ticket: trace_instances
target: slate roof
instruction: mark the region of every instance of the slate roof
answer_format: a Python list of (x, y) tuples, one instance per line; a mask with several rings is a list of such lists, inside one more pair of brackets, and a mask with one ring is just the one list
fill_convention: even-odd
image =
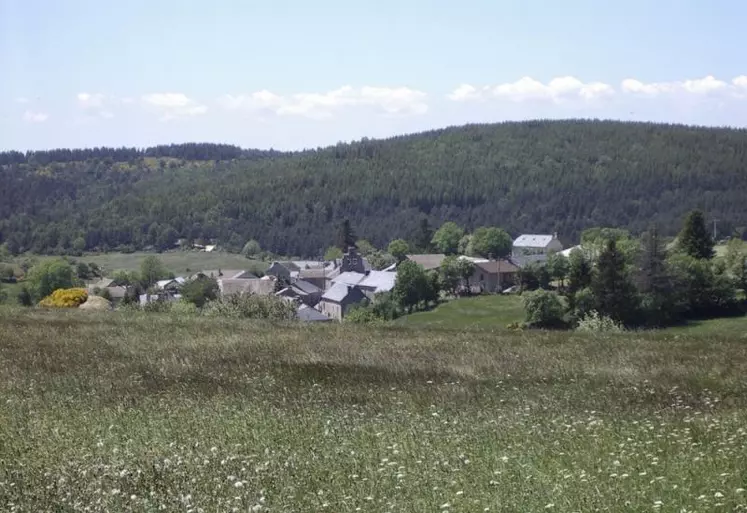
[(407, 255), (407, 259), (412, 261), (424, 267), (425, 270), (430, 270), (439, 268), (442, 262), (446, 258), (446, 254), (413, 254), (411, 255)]
[(319, 287), (307, 281), (299, 279), (292, 283), (291, 287), (299, 289), (302, 292), (306, 294), (314, 294), (323, 292)]
[(513, 247), (540, 248), (546, 248), (550, 244), (554, 237), (550, 235), (525, 234), (518, 237), (513, 243)]
[(349, 286), (343, 283), (337, 283), (324, 293), (321, 300), (333, 301), (331, 302), (342, 303), (344, 300), (349, 299), (353, 302), (362, 301), (366, 296), (356, 287)]
[(358, 285), (365, 288), (374, 290), (374, 292), (385, 292), (393, 290), (396, 278), (396, 273), (384, 271), (371, 271)]
[(301, 305), (297, 311), (297, 315), (299, 320), (305, 322), (325, 322), (332, 321), (332, 319), (313, 308), (309, 307), (306, 305)]
[(332, 280), (334, 284), (338, 284), (355, 285), (359, 284), (362, 280), (366, 278), (365, 274), (354, 272), (345, 272), (336, 277)]
[(218, 284), (222, 295), (246, 294), (249, 293), (260, 295), (272, 295), (276, 283), (272, 280), (254, 279), (219, 279)]
[(519, 271), (519, 267), (512, 262), (508, 260), (495, 261), (479, 262), (475, 264), (476, 267), (487, 273), (496, 274), (500, 272), (501, 274), (508, 273), (514, 273)]

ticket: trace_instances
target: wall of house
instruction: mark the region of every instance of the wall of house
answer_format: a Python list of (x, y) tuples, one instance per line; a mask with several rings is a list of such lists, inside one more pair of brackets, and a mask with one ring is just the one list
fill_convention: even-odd
[(338, 320), (342, 320), (343, 315), (343, 311), (341, 305), (333, 302), (327, 301), (321, 301), (319, 304), (321, 312), (331, 318)]

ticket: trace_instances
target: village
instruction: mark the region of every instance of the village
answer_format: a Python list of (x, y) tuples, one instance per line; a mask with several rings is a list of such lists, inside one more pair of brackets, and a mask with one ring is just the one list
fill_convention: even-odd
[[(261, 277), (247, 270), (237, 269), (202, 270), (189, 275), (157, 281), (151, 290), (138, 296), (140, 306), (159, 301), (177, 301), (182, 298), (181, 288), (190, 281), (202, 278), (216, 279), (220, 297), (224, 298), (235, 295), (276, 296), (295, 305), (298, 320), (304, 322), (323, 322), (342, 321), (352, 308), (373, 300), (376, 294), (391, 292), (395, 285), (398, 267), (404, 261), (414, 262), (427, 271), (438, 271), (447, 257), (444, 253), (422, 254), (407, 254), (404, 259), (381, 270), (373, 269), (368, 259), (360, 254), (355, 246), (350, 246), (340, 259), (328, 260), (277, 260), (271, 262)], [(565, 249), (555, 233), (551, 235), (524, 234), (513, 240), (511, 254), (505, 258), (481, 258), (461, 255), (457, 257), (472, 263), (473, 274), (461, 284), (460, 289), (469, 294), (498, 294), (516, 292), (520, 269), (530, 264), (542, 264), (552, 252), (567, 255), (576, 247)], [(88, 283), (86, 288), (90, 294), (106, 295), (115, 307), (125, 298), (129, 289), (112, 278), (102, 278)]]

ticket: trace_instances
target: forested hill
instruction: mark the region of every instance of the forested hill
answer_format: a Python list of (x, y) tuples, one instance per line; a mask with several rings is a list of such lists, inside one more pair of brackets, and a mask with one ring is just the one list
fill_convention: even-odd
[(471, 125), (381, 140), (367, 140), (297, 153), (261, 152), (220, 145), (177, 145), (149, 151), (108, 149), (44, 152), (40, 155), (4, 154), (0, 158), (0, 237), (13, 251), (55, 252), (74, 248), (97, 249), (135, 248), (167, 244), (179, 237), (218, 239), (221, 243), (240, 247), (246, 239), (257, 239), (264, 248), (283, 254), (315, 256), (334, 241), (338, 221), (349, 217), (358, 236), (381, 246), (393, 238), (411, 236), (424, 215), (434, 227), (449, 219), (469, 228), (498, 224), (512, 233), (557, 231), (566, 242), (573, 242), (582, 229), (601, 225), (626, 227), (637, 233), (655, 221), (662, 232), (675, 233), (688, 209), (701, 208), (724, 232), (747, 224), (747, 131), (639, 123), (570, 120)]

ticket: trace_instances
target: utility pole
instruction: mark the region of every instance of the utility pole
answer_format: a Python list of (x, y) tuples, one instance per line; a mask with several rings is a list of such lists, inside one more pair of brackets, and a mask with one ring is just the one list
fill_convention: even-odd
[(717, 224), (717, 219), (714, 219), (713, 222), (713, 241), (716, 242), (717, 238), (717, 227), (716, 222)]

